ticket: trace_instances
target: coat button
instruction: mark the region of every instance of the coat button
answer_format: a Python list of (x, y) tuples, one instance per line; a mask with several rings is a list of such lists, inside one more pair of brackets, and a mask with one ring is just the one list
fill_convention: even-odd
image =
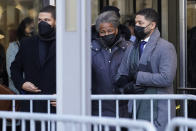
[(111, 63), (111, 61), (107, 61), (110, 63)]

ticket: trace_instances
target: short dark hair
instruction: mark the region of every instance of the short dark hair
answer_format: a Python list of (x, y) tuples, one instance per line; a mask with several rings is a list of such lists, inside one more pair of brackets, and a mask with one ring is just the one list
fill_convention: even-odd
[(103, 7), (103, 8), (100, 12), (100, 14), (107, 11), (114, 11), (119, 18), (120, 16), (120, 11), (119, 13), (120, 9), (114, 6), (107, 6)]
[(141, 15), (145, 17), (146, 20), (149, 20), (156, 23), (156, 26), (158, 26), (159, 22), (159, 15), (158, 14), (154, 9), (150, 8), (147, 8), (143, 9), (137, 12), (136, 15), (137, 17), (137, 15)]
[(135, 26), (135, 16), (133, 15), (131, 16), (130, 17), (129, 22), (129, 26)]
[(47, 6), (41, 9), (40, 12), (44, 12), (51, 13), (53, 18), (56, 20), (56, 7), (51, 5)]

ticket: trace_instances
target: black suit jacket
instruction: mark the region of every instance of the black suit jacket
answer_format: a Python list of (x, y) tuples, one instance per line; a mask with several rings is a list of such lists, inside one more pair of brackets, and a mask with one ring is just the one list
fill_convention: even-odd
[(47, 58), (44, 64), (41, 66), (40, 62), (39, 53), (39, 39), (41, 39), (37, 36), (32, 36), (34, 37), (27, 38), (21, 41), (21, 45), (19, 51), (16, 56), (14, 61), (11, 66), (11, 77), (16, 87), (20, 92), (24, 92), (27, 94), (33, 94), (25, 91), (21, 88), (24, 82), (28, 81), (32, 83), (40, 89), (43, 91), (38, 94), (52, 94), (56, 93), (56, 40), (53, 41), (51, 46), (50, 46)]

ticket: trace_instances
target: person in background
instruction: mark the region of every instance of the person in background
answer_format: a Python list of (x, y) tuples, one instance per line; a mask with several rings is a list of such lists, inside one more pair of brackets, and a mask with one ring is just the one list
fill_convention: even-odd
[[(117, 74), (116, 78), (119, 88), (123, 88), (129, 91), (129, 94), (174, 94), (173, 85), (173, 81), (175, 77), (176, 73), (177, 63), (177, 57), (175, 48), (173, 44), (165, 40), (160, 37), (160, 33), (158, 29), (158, 25), (159, 17), (157, 12), (154, 9), (149, 8), (138, 11), (136, 14), (135, 23), (135, 34), (138, 40), (138, 41), (128, 48), (125, 54)], [(158, 100), (154, 101), (153, 108), (153, 120), (154, 124), (157, 128), (158, 131), (164, 131), (168, 121), (168, 101), (166, 100)], [(150, 115), (150, 101), (141, 100), (137, 102), (137, 119), (142, 119), (150, 121), (151, 120)], [(175, 114), (175, 104), (173, 100), (171, 103), (170, 117), (173, 117)], [(133, 104), (129, 108), (133, 109)]]
[(131, 15), (130, 20), (128, 20), (125, 24), (128, 28), (129, 29), (131, 34), (130, 39), (130, 41), (134, 43), (136, 41), (136, 37), (134, 32), (135, 22), (135, 18), (136, 17), (132, 16)]
[[(114, 77), (116, 74), (119, 66), (124, 55), (125, 51), (130, 44), (130, 42), (125, 40), (124, 36), (118, 28), (120, 23), (119, 18), (114, 11), (108, 11), (101, 13), (98, 17), (96, 21), (96, 30), (99, 34), (96, 39), (92, 41), (92, 46), (91, 44), (92, 52), (92, 94), (115, 94), (120, 92), (116, 92), (116, 88), (114, 84), (113, 83)], [(116, 112), (115, 107), (115, 101), (103, 101), (102, 106), (102, 116), (116, 117), (115, 116)], [(128, 117), (127, 104), (128, 103), (121, 103), (120, 101), (120, 117)], [(92, 115), (96, 116), (97, 114), (98, 116), (98, 106), (96, 102), (92, 102)]]
[[(196, 51), (195, 53), (196, 47), (196, 26), (192, 28), (191, 28), (189, 32), (190, 35), (188, 36), (190, 36), (188, 40), (189, 46), (188, 45), (190, 54), (188, 57), (189, 57), (188, 65), (189, 69), (188, 67), (189, 73), (188, 72), (189, 76), (189, 80), (190, 86), (192, 88), (196, 88)], [(188, 112), (189, 117), (194, 118), (196, 118), (196, 111), (195, 113), (196, 107), (196, 102), (194, 101), (190, 101), (189, 104), (189, 114)], [(194, 95), (196, 95), (196, 91), (191, 91), (190, 93)]]
[(8, 84), (8, 77), (6, 69), (6, 59), (5, 50), (3, 46), (2, 45), (1, 43), (0, 45), (0, 84), (6, 86), (7, 88)]
[(10, 43), (6, 53), (6, 65), (8, 76), (9, 85), (8, 88), (14, 92), (14, 93), (19, 94), (19, 92), (14, 85), (12, 80), (11, 79), (11, 74), (10, 69), (12, 61), (13, 62), (18, 51), (19, 50), (20, 42), (23, 38), (29, 37), (34, 35), (34, 22), (32, 18), (28, 17), (26, 17), (26, 18), (22, 20), (22, 21), (19, 25), (17, 29), (17, 33), (16, 31), (17, 37), (17, 41), (12, 42)]

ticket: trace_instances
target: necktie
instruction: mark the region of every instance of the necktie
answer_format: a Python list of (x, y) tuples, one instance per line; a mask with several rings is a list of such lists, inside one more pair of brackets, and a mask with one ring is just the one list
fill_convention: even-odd
[(144, 47), (147, 42), (143, 41), (140, 42), (140, 49), (139, 54), (140, 58), (143, 52), (144, 48)]

